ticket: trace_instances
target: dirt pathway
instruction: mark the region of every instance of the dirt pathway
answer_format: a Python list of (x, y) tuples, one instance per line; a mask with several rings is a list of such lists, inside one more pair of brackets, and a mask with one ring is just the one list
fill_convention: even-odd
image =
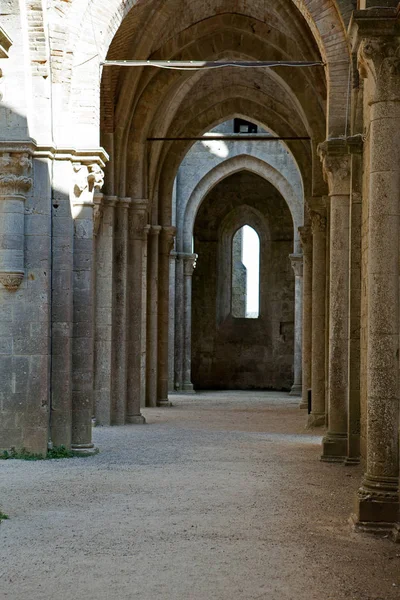
[(353, 533), (347, 523), (355, 492), (361, 476), (360, 469), (320, 463), (320, 437), (304, 430), (304, 414), (297, 409), (298, 400), (280, 393), (224, 393), (173, 397), (173, 409), (146, 409), (145, 414), (149, 425), (94, 429), (94, 439), (102, 452), (93, 458), (40, 462), (0, 461), (0, 495), (3, 510), (12, 517), (0, 525), (0, 600), (322, 600), (400, 600), (400, 547), (385, 539), (376, 539)]

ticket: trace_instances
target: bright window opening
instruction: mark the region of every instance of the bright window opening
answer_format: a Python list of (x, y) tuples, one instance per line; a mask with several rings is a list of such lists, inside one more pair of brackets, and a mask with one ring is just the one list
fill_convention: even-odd
[(232, 243), (232, 316), (236, 318), (259, 318), (259, 301), (260, 291), (259, 287), (260, 271), (260, 242), (258, 234), (252, 227), (245, 225), (235, 233)]

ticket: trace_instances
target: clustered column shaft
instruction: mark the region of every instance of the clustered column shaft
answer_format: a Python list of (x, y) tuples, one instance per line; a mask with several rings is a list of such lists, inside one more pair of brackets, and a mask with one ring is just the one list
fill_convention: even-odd
[(298, 396), (302, 394), (302, 338), (303, 286), (303, 256), (300, 254), (292, 254), (290, 257), (292, 266), (295, 276), (295, 328), (294, 351), (294, 382), (290, 394)]
[(308, 423), (311, 426), (319, 426), (325, 424), (325, 300), (326, 278), (326, 217), (317, 212), (312, 212), (311, 216), (312, 224), (313, 255), (312, 282), (312, 364), (311, 368), (312, 390), (312, 408)]
[(323, 448), (322, 459), (328, 461), (343, 461), (347, 453), (347, 400), (348, 378), (348, 297), (349, 275), (349, 213), (350, 191), (350, 157), (348, 153), (346, 140), (338, 139), (331, 139), (318, 147), (322, 158), (325, 175), (328, 182), (330, 195), (330, 243), (329, 312), (329, 352), (328, 375), (328, 432), (323, 441)]
[(191, 340), (192, 330), (191, 326), (192, 314), (192, 276), (196, 264), (197, 256), (196, 254), (191, 254), (187, 255), (183, 255), (184, 265), (184, 337), (183, 342), (184, 346), (183, 359), (183, 379), (182, 390), (186, 392), (193, 392), (193, 385), (191, 381)]
[(146, 300), (143, 292), (144, 270), (146, 255), (147, 237), (149, 228), (147, 224), (148, 204), (146, 200), (132, 200), (129, 218), (129, 270), (128, 279), (129, 283), (128, 296), (129, 318), (128, 362), (126, 423), (138, 424), (146, 422), (140, 411), (142, 390), (144, 385), (142, 363), (142, 352), (143, 338), (142, 323)]
[(168, 397), (168, 327), (169, 305), (169, 270), (170, 254), (173, 248), (175, 235), (176, 231), (175, 227), (168, 226), (161, 229), (160, 237), (159, 260), (158, 299), (158, 356), (157, 385), (157, 406), (171, 406)]
[(303, 251), (303, 307), (302, 330), (302, 397), (299, 408), (304, 409), (308, 408), (308, 392), (311, 387), (311, 376), (312, 332), (312, 235), (310, 226), (299, 227), (300, 238)]

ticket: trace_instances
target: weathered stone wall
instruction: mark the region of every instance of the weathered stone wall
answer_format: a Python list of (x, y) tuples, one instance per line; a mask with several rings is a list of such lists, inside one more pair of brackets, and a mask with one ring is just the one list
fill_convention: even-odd
[[(254, 175), (242, 172), (225, 179), (213, 189), (203, 202), (196, 221), (194, 235), (195, 252), (200, 256), (193, 277), (193, 305), (192, 370), (193, 384), (198, 388), (255, 389), (259, 388), (290, 389), (293, 379), (294, 277), (289, 258), (292, 247), (293, 230), (289, 211), (282, 197), (269, 183)], [(218, 295), (217, 288), (218, 269), (224, 270), (224, 264), (218, 264), (220, 223), (234, 211), (244, 205), (253, 208), (261, 214), (270, 233), (269, 239), (261, 239), (260, 319), (234, 319), (231, 314), (220, 320), (217, 314)], [(244, 225), (246, 221), (237, 223), (237, 227)]]

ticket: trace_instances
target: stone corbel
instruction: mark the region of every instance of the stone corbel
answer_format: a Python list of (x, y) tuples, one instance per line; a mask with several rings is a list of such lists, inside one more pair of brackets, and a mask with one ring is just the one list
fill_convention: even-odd
[(291, 263), (292, 268), (296, 277), (303, 277), (303, 255), (301, 254), (291, 254), (289, 256)]
[(320, 213), (312, 210), (311, 215), (312, 231), (313, 235), (317, 234), (318, 233), (326, 233), (326, 217)]
[(147, 235), (148, 231), (148, 211), (149, 203), (147, 199), (139, 199), (133, 198), (130, 203), (130, 211), (131, 215), (130, 219), (129, 236), (132, 239), (144, 240)]
[(102, 169), (104, 163), (100, 160), (96, 162), (81, 160), (73, 162), (74, 180), (73, 184), (72, 207), (72, 214), (74, 219), (79, 215), (82, 206), (95, 206), (94, 200), (95, 194), (99, 193), (104, 183), (104, 173)]
[(197, 254), (189, 254), (181, 253), (179, 257), (183, 259), (184, 269), (184, 275), (187, 277), (191, 277), (193, 274), (194, 270), (196, 267), (198, 256)]
[(303, 255), (311, 253), (312, 249), (312, 234), (311, 227), (309, 226), (302, 226), (298, 228), (300, 238), (301, 246), (303, 251)]
[(32, 167), (32, 153), (30, 149), (16, 146), (11, 148), (3, 147), (0, 151), (0, 282), (9, 291), (16, 291), (23, 280), (24, 274), (24, 218), (26, 194), (32, 186), (33, 181), (30, 175)]
[(167, 226), (162, 228), (161, 232), (160, 241), (160, 253), (169, 256), (172, 251), (174, 247), (174, 243), (176, 234), (176, 227), (171, 226)]

